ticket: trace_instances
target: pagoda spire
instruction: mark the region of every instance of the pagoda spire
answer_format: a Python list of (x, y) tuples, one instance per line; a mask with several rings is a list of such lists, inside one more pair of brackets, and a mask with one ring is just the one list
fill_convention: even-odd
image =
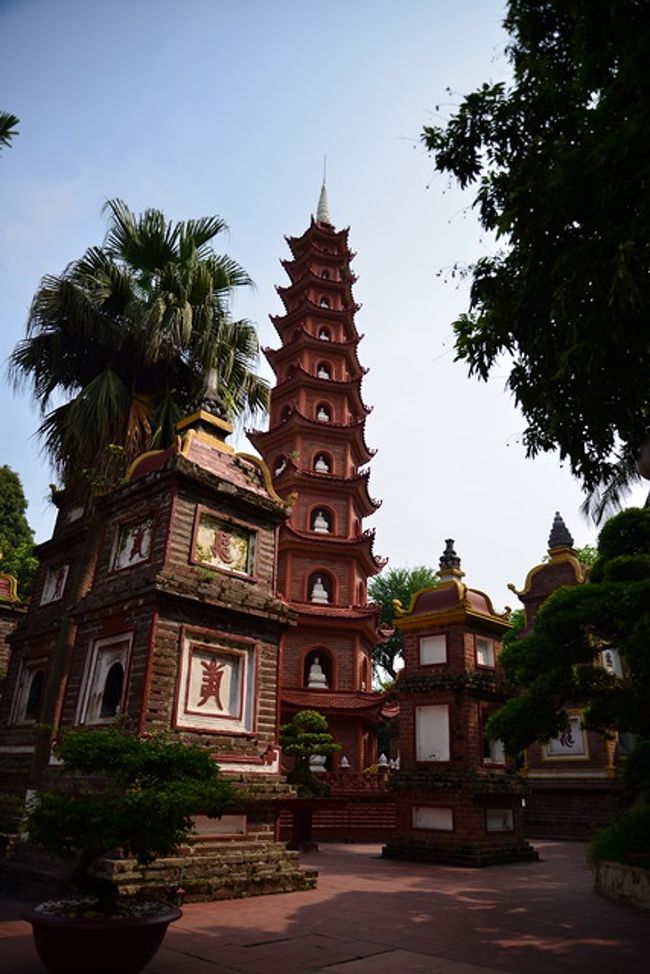
[(325, 224), (329, 226), (333, 226), (330, 211), (325, 179), (324, 177), (320, 191), (317, 209), (316, 218), (317, 222)]

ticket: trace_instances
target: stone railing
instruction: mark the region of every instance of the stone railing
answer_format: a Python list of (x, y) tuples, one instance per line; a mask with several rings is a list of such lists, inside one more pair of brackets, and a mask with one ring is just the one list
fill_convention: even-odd
[(348, 770), (341, 770), (334, 772), (328, 772), (319, 777), (330, 787), (332, 796), (339, 794), (351, 794), (366, 795), (370, 793), (384, 793), (388, 791), (388, 771), (381, 769), (376, 772), (355, 772)]

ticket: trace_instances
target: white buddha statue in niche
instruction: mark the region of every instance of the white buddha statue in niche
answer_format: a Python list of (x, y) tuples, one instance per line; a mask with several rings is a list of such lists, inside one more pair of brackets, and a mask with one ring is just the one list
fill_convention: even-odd
[(311, 590), (310, 599), (313, 602), (319, 604), (328, 604), (330, 601), (328, 593), (323, 584), (322, 578), (321, 576), (317, 576)]
[(314, 470), (317, 472), (328, 473), (330, 472), (330, 467), (324, 455), (320, 453), (316, 458), (314, 466)]
[(316, 416), (317, 420), (321, 422), (330, 422), (330, 417), (329, 412), (323, 406), (319, 406)]
[(330, 525), (323, 511), (319, 509), (314, 516), (312, 524), (312, 530), (317, 533), (330, 533)]
[(319, 332), (318, 336), (319, 340), (326, 341), (330, 341), (330, 336), (327, 330), (323, 328)]
[(319, 365), (317, 372), (317, 377), (324, 379), (329, 380), (331, 377), (330, 373), (327, 367), (323, 365)]
[(328, 688), (328, 682), (325, 674), (320, 664), (318, 656), (315, 656), (309, 669), (307, 684), (308, 688), (313, 688), (324, 689)]

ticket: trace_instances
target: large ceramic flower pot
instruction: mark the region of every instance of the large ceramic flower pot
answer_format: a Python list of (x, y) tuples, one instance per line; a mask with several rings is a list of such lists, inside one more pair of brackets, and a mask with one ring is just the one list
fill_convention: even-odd
[(23, 917), (32, 924), (35, 945), (40, 958), (50, 974), (137, 974), (155, 954), (162, 942), (169, 924), (179, 919), (182, 914), (177, 907), (171, 905), (162, 907), (158, 914), (140, 917), (71, 917), (49, 914), (30, 908)]

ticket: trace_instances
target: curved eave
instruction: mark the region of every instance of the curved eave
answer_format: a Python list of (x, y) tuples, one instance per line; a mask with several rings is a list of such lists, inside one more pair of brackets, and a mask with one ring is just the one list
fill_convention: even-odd
[(322, 353), (324, 357), (328, 358), (328, 349), (335, 350), (335, 352), (344, 356), (351, 369), (353, 380), (367, 374), (369, 369), (361, 365), (358, 358), (357, 349), (359, 342), (363, 336), (358, 336), (342, 341), (330, 340), (326, 342), (309, 333), (304, 327), (300, 327), (297, 334), (292, 334), (290, 340), (275, 349), (267, 346), (262, 348), (263, 353), (274, 369), (276, 362), (281, 362), (307, 348)]
[[(347, 255), (329, 254), (318, 250), (316, 258), (320, 264), (326, 264), (340, 273), (341, 277), (339, 283), (345, 283), (351, 286), (355, 284), (358, 278), (356, 274), (350, 270)], [(314, 274), (311, 268), (311, 263), (316, 255), (311, 251), (305, 251), (300, 258), (280, 261), (281, 265), (292, 283), (295, 284), (308, 274)], [(315, 275), (317, 279), (322, 280), (319, 276)]]
[(455, 623), (459, 623), (471, 628), (487, 629), (499, 636), (512, 628), (512, 624), (503, 617), (480, 612), (465, 605), (461, 605), (442, 611), (435, 611), (409, 616), (402, 616), (394, 619), (393, 626), (400, 631), (405, 631)]
[(361, 466), (370, 461), (377, 451), (367, 446), (364, 433), (365, 417), (348, 424), (323, 423), (306, 417), (294, 408), (288, 417), (275, 426), (266, 431), (245, 430), (250, 442), (262, 453), (266, 452), (263, 446), (265, 440), (269, 445), (265, 448), (269, 449), (276, 440), (281, 444), (283, 440), (297, 428), (312, 432), (319, 431), (321, 435), (326, 431), (340, 438), (346, 438), (351, 432), (353, 436), (357, 454), (357, 465)]
[(567, 547), (558, 547), (549, 551), (550, 558), (547, 563), (539, 564), (531, 569), (528, 573), (522, 590), (518, 590), (513, 583), (508, 583), (508, 588), (520, 598), (530, 593), (535, 579), (538, 574), (548, 570), (551, 566), (566, 563), (573, 568), (576, 584), (581, 584), (586, 581), (588, 574), (588, 569), (579, 562), (571, 548)]
[(331, 245), (335, 242), (341, 245), (337, 250), (337, 256), (345, 256), (348, 260), (352, 259), (353, 255), (348, 246), (349, 226), (340, 230), (336, 230), (316, 221), (312, 218), (309, 226), (300, 237), (286, 236), (285, 239), (293, 256), (297, 259), (312, 246), (317, 246), (319, 241), (326, 246)]
[(302, 366), (298, 365), (290, 377), (278, 383), (273, 391), (277, 395), (281, 391), (290, 394), (307, 386), (323, 392), (323, 397), (327, 398), (326, 392), (332, 390), (336, 393), (345, 393), (350, 401), (357, 407), (354, 411), (360, 414), (370, 415), (374, 407), (365, 405), (361, 397), (361, 378), (341, 380), (321, 378), (305, 370)]
[(283, 490), (295, 491), (300, 494), (311, 489), (316, 491), (325, 499), (331, 495), (337, 497), (345, 496), (353, 498), (357, 512), (362, 518), (370, 516), (381, 507), (382, 501), (369, 496), (367, 484), (369, 471), (351, 478), (345, 478), (330, 474), (320, 473), (299, 469), (289, 457), (287, 465), (281, 474), (274, 476), (276, 488), (281, 484)]
[(347, 301), (347, 307), (355, 307), (350, 280), (339, 280), (332, 278), (324, 278), (308, 269), (304, 275), (294, 282), (293, 281), (288, 285), (276, 285), (276, 292), (285, 305), (287, 301), (302, 294), (308, 288), (321, 289), (337, 295), (343, 294)]
[(374, 529), (368, 530), (356, 538), (350, 538), (314, 532), (305, 532), (292, 528), (290, 524), (286, 524), (283, 530), (282, 545), (286, 544), (288, 538), (291, 547), (302, 547), (312, 551), (315, 547), (323, 552), (323, 557), (327, 553), (352, 556), (363, 563), (367, 576), (373, 575), (380, 571), (382, 559), (377, 558), (374, 554), (373, 549), (375, 534)]
[(354, 303), (349, 307), (339, 309), (321, 306), (305, 298), (295, 310), (279, 315), (270, 314), (269, 317), (280, 337), (289, 327), (306, 318), (317, 318), (323, 321), (334, 321), (342, 323), (347, 326), (350, 338), (361, 338), (354, 325), (354, 316), (363, 306), (359, 303)]
[(379, 618), (380, 608), (374, 604), (345, 606), (326, 604), (318, 604), (293, 600), (286, 600), (292, 611), (311, 619), (326, 618), (331, 621), (354, 622), (366, 623)]
[(283, 688), (281, 692), (281, 704), (288, 709), (315, 709), (339, 716), (344, 716), (352, 714), (365, 717), (373, 722), (381, 720), (381, 711), (385, 703), (385, 694), (376, 692), (366, 693), (362, 691), (353, 691), (343, 692), (329, 689), (315, 690), (308, 688), (301, 689)]

